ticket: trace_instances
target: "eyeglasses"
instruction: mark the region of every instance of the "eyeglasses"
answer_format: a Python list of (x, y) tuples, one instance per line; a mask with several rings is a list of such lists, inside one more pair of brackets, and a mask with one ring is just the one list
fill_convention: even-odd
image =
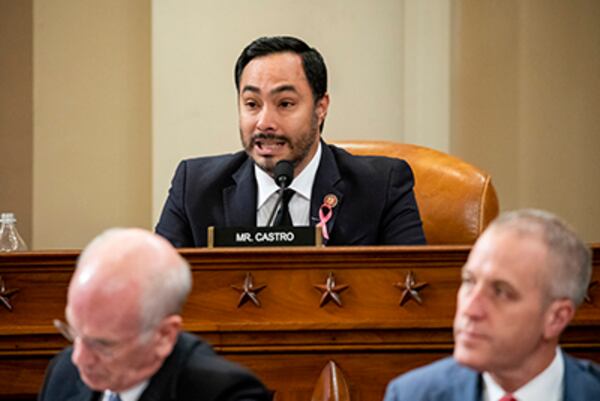
[(97, 355), (107, 358), (113, 357), (134, 339), (140, 337), (138, 334), (128, 339), (123, 341), (115, 341), (99, 339), (88, 338), (81, 335), (67, 323), (64, 322), (58, 319), (54, 319), (53, 323), (55, 327), (69, 342), (74, 343), (78, 340)]

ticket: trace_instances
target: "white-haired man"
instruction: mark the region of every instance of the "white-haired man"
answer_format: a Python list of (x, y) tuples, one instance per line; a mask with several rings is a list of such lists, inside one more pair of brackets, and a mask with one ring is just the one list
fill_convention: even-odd
[(495, 220), (476, 242), (462, 272), (462, 283), (457, 296), (457, 306), (454, 324), (455, 347), (453, 356), (405, 374), (391, 382), (386, 392), (385, 401), (515, 401), (555, 401), (600, 400), (600, 369), (593, 363), (571, 357), (561, 351), (558, 345), (559, 336), (574, 316), (577, 307), (584, 299), (591, 276), (590, 252), (573, 231), (556, 217), (546, 212), (531, 210), (525, 210), (505, 214)]
[(216, 355), (206, 343), (188, 333), (181, 332), (182, 320), (180, 313), (190, 291), (192, 280), (189, 266), (168, 242), (159, 236), (140, 229), (112, 229), (97, 237), (82, 253), (69, 286), (66, 310), (66, 323), (55, 321), (57, 326), (74, 344), (54, 358), (50, 365), (39, 397), (39, 401), (78, 400), (102, 401), (199, 400), (261, 401), (270, 399), (264, 386), (250, 372)]

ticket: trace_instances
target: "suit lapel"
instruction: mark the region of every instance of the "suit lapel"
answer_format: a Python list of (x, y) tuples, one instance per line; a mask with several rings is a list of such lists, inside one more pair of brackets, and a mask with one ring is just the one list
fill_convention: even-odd
[(171, 376), (163, 374), (156, 379), (151, 379), (151, 382), (141, 395), (138, 401), (166, 401), (170, 400), (175, 399), (175, 388), (170, 388)]
[(443, 392), (435, 397), (436, 400), (453, 401), (479, 401), (482, 399), (483, 383), (482, 375), (475, 371), (460, 365), (453, 361), (459, 369), (453, 379), (453, 384), (445, 388)]
[[(214, 354), (210, 346), (189, 333), (181, 332), (178, 336), (177, 341), (171, 353), (165, 360), (159, 370), (151, 377), (148, 385), (140, 397), (138, 401), (166, 401), (182, 399), (189, 399), (194, 398), (185, 392), (186, 385), (180, 380), (190, 358), (199, 358), (203, 356), (212, 356)], [(205, 380), (205, 378), (200, 378), (200, 380)], [(199, 353), (194, 356), (195, 352)]]
[(564, 373), (563, 375), (564, 379), (563, 388), (564, 386), (563, 397), (563, 401), (575, 401), (582, 398), (580, 392), (583, 391), (583, 387), (577, 384), (578, 378), (576, 374), (576, 367), (574, 363), (569, 356), (563, 353), (564, 367)]
[(198, 343), (192, 337), (188, 336), (184, 333), (180, 333), (177, 341), (170, 355), (165, 360), (163, 364), (151, 379), (148, 385), (140, 397), (138, 401), (162, 401), (175, 400), (178, 398), (177, 387), (177, 378), (186, 359)]
[(474, 372), (472, 376), (463, 386), (459, 386), (458, 391), (458, 396), (455, 400), (476, 401), (480, 401), (482, 396), (483, 386), (482, 382), (483, 380), (481, 374)]
[(64, 401), (100, 401), (103, 393), (99, 392), (93, 391), (89, 388), (78, 378), (76, 385), (77, 389), (75, 393), (70, 397), (69, 397)]
[(337, 205), (332, 211), (332, 216), (327, 225), (328, 232), (332, 234), (337, 217), (343, 203), (344, 191), (344, 184), (342, 179), (336, 162), (333, 154), (329, 147), (321, 140), (322, 150), (322, 154), (318, 169), (316, 174), (311, 196), (310, 219), (310, 225), (314, 226), (320, 221), (319, 216), (319, 210), (326, 195), (332, 194), (337, 197)]
[[(257, 193), (256, 180), (254, 174), (254, 163), (249, 157), (233, 175), (234, 184), (223, 189), (223, 194), (225, 225), (230, 227), (239, 226), (245, 227), (256, 226), (256, 203)], [(321, 141), (322, 147), (322, 156), (312, 189), (310, 213), (310, 225), (314, 227), (319, 221), (319, 209), (326, 195), (333, 194), (337, 197), (338, 203), (333, 210), (332, 217), (327, 224), (328, 231), (332, 233), (338, 213), (341, 208), (344, 192), (344, 184), (332, 152), (325, 143)]]
[[(595, 376), (586, 370), (585, 365), (590, 361), (579, 361), (563, 352), (562, 353), (564, 361), (564, 385), (563, 401), (569, 401), (588, 400), (597, 399), (597, 390), (593, 390), (590, 387), (590, 378)], [(594, 382), (595, 388), (597, 389), (597, 386)]]
[(248, 158), (233, 175), (234, 184), (223, 189), (223, 193), (225, 226), (234, 227), (247, 227), (256, 226), (256, 201), (257, 195), (256, 180), (254, 174), (254, 164), (251, 158)]

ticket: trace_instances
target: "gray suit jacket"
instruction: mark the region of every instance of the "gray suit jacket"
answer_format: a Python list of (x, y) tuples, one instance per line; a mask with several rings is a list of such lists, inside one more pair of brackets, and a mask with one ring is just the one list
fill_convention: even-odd
[[(480, 373), (458, 364), (453, 358), (449, 357), (409, 372), (391, 381), (383, 401), (481, 401), (482, 387), (482, 377)], [(600, 368), (592, 362), (571, 357), (563, 353), (565, 364), (563, 401), (585, 401), (600, 400)]]
[[(148, 386), (141, 395), (139, 401), (269, 401), (272, 397), (258, 379), (245, 369), (216, 355), (209, 345), (191, 334), (181, 333), (172, 352), (155, 375), (151, 378)], [(76, 367), (71, 361), (72, 348), (70, 347), (52, 360), (48, 368), (43, 386), (38, 397), (38, 401), (96, 401), (101, 399), (102, 393), (93, 391), (83, 383)]]
[[(413, 191), (413, 174), (407, 163), (402, 160), (382, 157), (364, 157), (354, 156), (343, 150), (322, 142), (322, 156), (313, 186), (310, 211), (311, 226), (319, 222), (318, 211), (326, 195), (335, 194), (339, 203), (333, 210), (333, 217), (326, 223), (330, 237), (327, 245), (425, 244), (425, 239), (419, 214)], [(199, 247), (207, 245), (207, 227), (256, 227), (257, 192), (253, 161), (242, 151), (231, 155), (198, 158), (182, 161), (176, 171), (167, 200), (156, 228), (156, 232), (166, 238), (176, 247)]]

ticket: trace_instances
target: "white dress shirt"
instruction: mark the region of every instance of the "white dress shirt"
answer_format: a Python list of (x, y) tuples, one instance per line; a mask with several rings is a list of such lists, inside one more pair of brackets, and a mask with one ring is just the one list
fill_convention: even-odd
[[(562, 353), (559, 348), (557, 348), (555, 357), (550, 365), (543, 371), (515, 392), (512, 393), (513, 397), (519, 401), (563, 401), (564, 383), (564, 361)], [(488, 372), (483, 374), (484, 386), (483, 401), (499, 401), (506, 393), (494, 380)]]
[[(320, 141), (317, 150), (315, 154), (309, 163), (292, 182), (289, 187), (295, 191), (294, 195), (291, 199), (289, 205), (289, 211), (294, 226), (309, 226), (311, 195), (313, 185), (320, 162), (322, 150)], [(257, 182), (257, 214), (256, 216), (257, 226), (262, 227), (266, 226), (273, 209), (276, 205), (278, 196), (277, 192), (279, 188), (272, 177), (255, 165), (255, 175)]]
[[(137, 401), (140, 397), (143, 392), (149, 384), (149, 380), (146, 380), (141, 383), (129, 389), (118, 393), (122, 401)], [(112, 392), (109, 390), (105, 390), (103, 396), (102, 401), (108, 401), (109, 397)]]

